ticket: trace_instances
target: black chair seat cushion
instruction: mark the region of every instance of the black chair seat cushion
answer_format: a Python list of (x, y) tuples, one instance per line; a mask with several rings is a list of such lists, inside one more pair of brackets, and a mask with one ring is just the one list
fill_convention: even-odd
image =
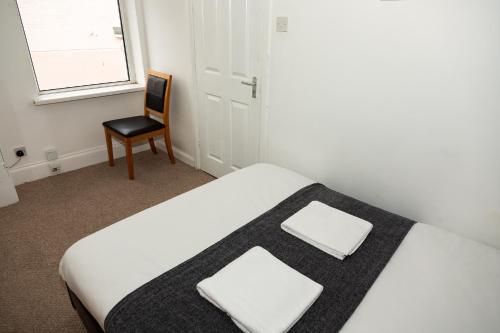
[(124, 118), (104, 122), (103, 126), (112, 130), (120, 134), (125, 137), (132, 137), (146, 133), (162, 129), (165, 127), (162, 123), (148, 117), (142, 116), (136, 116), (132, 117)]

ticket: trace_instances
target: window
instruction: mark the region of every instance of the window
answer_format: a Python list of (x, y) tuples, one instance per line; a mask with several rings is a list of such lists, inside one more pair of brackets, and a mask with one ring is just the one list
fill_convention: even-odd
[(39, 90), (41, 93), (64, 89), (68, 90), (90, 88), (110, 85), (127, 84), (132, 82), (125, 45), (125, 37), (121, 20), (119, 0), (17, 0), (19, 10), (33, 66)]

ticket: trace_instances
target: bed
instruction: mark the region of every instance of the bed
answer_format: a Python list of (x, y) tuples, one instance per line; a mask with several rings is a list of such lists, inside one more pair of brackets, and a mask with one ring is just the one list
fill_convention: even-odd
[[(226, 176), (125, 219), (82, 239), (68, 249), (61, 260), (59, 271), (68, 288), (72, 301), (90, 332), (103, 332), (107, 316), (119, 302), (137, 289), (217, 243), (302, 189), (316, 182), (292, 171), (268, 164), (258, 164)], [(430, 225), (416, 223), (406, 235), (397, 249), (341, 329), (345, 332), (494, 332), (500, 330), (500, 282), (500, 251)]]

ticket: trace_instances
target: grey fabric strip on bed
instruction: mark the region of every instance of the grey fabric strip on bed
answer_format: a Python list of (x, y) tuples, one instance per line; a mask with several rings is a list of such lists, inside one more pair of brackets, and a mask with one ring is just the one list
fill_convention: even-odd
[[(111, 310), (105, 321), (106, 333), (140, 332), (239, 332), (239, 330), (225, 313), (219, 310), (201, 297), (195, 287), (198, 282), (213, 274), (254, 246), (261, 246), (288, 265), (324, 286), (323, 293), (292, 329), (291, 332), (332, 332), (339, 331), (352, 314), (415, 222), (374, 207), (329, 189), (321, 184), (313, 184), (297, 192), (272, 209), (192, 258), (137, 289), (122, 300)], [(281, 230), (281, 223), (314, 199), (373, 223), (373, 229), (361, 247), (351, 256), (341, 261), (325, 253)]]

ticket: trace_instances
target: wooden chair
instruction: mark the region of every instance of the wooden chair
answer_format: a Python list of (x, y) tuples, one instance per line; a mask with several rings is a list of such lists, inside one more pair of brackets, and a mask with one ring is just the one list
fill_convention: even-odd
[[(112, 138), (116, 139), (120, 142), (125, 145), (128, 168), (129, 179), (134, 180), (134, 171), (132, 149), (132, 145), (137, 142), (148, 140), (153, 153), (157, 155), (154, 138), (163, 135), (171, 164), (175, 164), (175, 158), (173, 152), (170, 136), (169, 123), (169, 108), (170, 94), (172, 82), (172, 76), (164, 73), (148, 70), (147, 83), (144, 100), (144, 116), (137, 116), (107, 121), (103, 123), (108, 153), (109, 165), (114, 166)], [(163, 123), (151, 118), (151, 115), (161, 118)]]

